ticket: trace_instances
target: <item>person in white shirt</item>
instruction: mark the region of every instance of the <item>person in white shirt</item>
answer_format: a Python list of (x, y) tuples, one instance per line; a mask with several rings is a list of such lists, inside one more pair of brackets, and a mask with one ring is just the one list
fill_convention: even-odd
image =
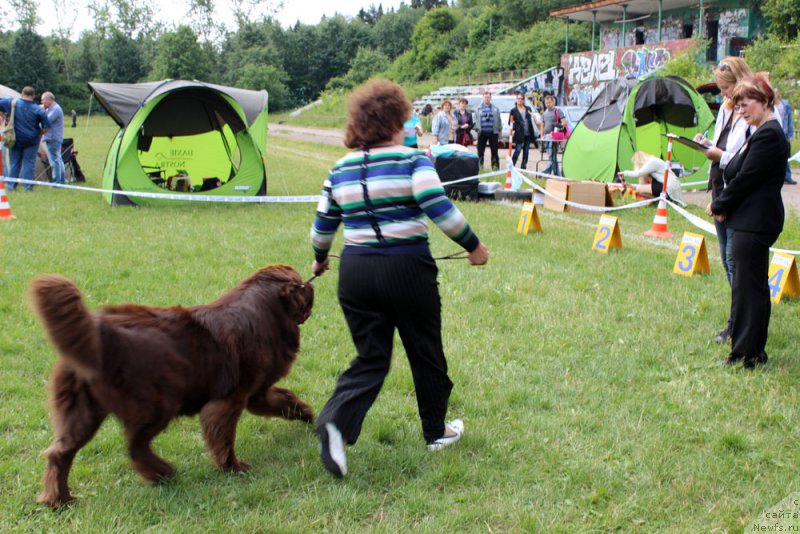
[(632, 158), (635, 169), (631, 171), (624, 171), (618, 174), (624, 178), (639, 178), (639, 183), (636, 188), (637, 194), (648, 199), (660, 196), (663, 189), (664, 174), (666, 169), (668, 175), (667, 184), (667, 195), (676, 202), (683, 204), (681, 194), (681, 185), (676, 175), (668, 167), (666, 162), (654, 156), (643, 151), (636, 151)]

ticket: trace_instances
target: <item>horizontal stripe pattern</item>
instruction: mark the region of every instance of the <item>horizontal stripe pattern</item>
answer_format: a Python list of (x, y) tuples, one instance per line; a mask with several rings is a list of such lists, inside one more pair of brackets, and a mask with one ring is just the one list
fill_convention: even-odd
[[(428, 230), (427, 216), (449, 237), (468, 251), (474, 250), (479, 241), (464, 217), (446, 195), (432, 163), (422, 152), (408, 147), (394, 146), (377, 148), (370, 151), (366, 165), (367, 187), (372, 209), (367, 206), (360, 181), (365, 156), (361, 151), (350, 153), (336, 163), (323, 185), (322, 197), (311, 230), (311, 242), (317, 261), (323, 261), (327, 256), (339, 226), (344, 223), (343, 235), (346, 247), (378, 247), (383, 249), (425, 243), (427, 248)], [(374, 220), (377, 224), (384, 241), (380, 241), (373, 226)]]

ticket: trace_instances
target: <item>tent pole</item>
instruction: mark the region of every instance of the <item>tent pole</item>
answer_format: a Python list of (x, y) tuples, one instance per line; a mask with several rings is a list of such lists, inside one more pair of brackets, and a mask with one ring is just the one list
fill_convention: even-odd
[(567, 54), (568, 53), (569, 35), (569, 18), (566, 18), (566, 22), (565, 41), (565, 52), (563, 53)]

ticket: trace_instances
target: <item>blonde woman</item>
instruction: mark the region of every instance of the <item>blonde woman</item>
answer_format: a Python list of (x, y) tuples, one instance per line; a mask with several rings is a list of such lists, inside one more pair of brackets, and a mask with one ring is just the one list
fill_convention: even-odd
[[(754, 75), (744, 59), (736, 57), (725, 57), (714, 70), (715, 81), (724, 99), (717, 116), (714, 136), (710, 148), (704, 152), (710, 162), (708, 188), (711, 192), (712, 201), (717, 198), (725, 187), (723, 177), (724, 170), (733, 157), (745, 143), (746, 133), (749, 127), (746, 122), (734, 108), (733, 93), (737, 83)], [(724, 220), (714, 220), (723, 265), (730, 285), (734, 282), (734, 263), (731, 251), (733, 232)], [(721, 343), (729, 341), (732, 318), (729, 317), (726, 327), (718, 333), (714, 340)], [(703, 142), (703, 137), (699, 135), (694, 139)]]
[[(639, 184), (636, 188), (636, 192), (641, 196), (647, 198), (659, 197), (663, 189), (663, 183), (664, 173), (668, 168), (666, 162), (643, 151), (638, 151), (633, 154), (632, 161), (634, 166), (634, 170), (619, 173), (622, 178), (639, 178)], [(670, 170), (668, 170), (667, 194), (673, 200), (682, 204), (681, 195), (681, 185), (676, 175)]]

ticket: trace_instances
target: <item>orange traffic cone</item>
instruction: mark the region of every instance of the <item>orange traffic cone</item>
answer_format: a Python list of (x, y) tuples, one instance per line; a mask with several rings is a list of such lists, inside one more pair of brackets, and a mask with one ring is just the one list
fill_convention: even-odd
[(511, 164), (509, 163), (507, 168), (507, 172), (505, 184), (504, 189), (507, 190), (511, 190), (513, 187), (512, 179), (511, 174)]
[(11, 212), (10, 206), (7, 195), (4, 182), (0, 179), (0, 220), (8, 220), (16, 218)]
[(667, 224), (667, 208), (665, 195), (662, 194), (658, 205), (651, 230), (645, 232), (644, 235), (650, 237), (667, 238), (671, 238), (674, 236), (668, 231)]

